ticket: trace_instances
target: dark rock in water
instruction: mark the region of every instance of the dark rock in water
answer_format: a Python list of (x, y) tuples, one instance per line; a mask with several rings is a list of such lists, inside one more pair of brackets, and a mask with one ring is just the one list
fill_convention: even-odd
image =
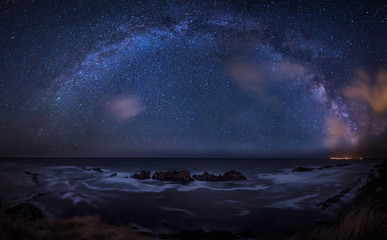
[(30, 203), (22, 203), (14, 207), (8, 209), (4, 212), (8, 215), (11, 216), (24, 220), (33, 221), (44, 218), (44, 215), (41, 210), (34, 205)]
[(32, 181), (36, 184), (37, 184), (41, 183), (38, 181), (38, 174), (34, 173), (34, 174), (28, 171), (25, 171), (24, 173), (31, 176)]
[(93, 171), (98, 172), (102, 172), (104, 171), (100, 168), (92, 168), (89, 170)]
[(331, 197), (326, 200), (327, 203), (337, 203), (340, 199), (340, 197), (335, 195), (336, 196)]
[(131, 176), (132, 178), (139, 179), (150, 179), (150, 171), (141, 171), (138, 175), (137, 173)]
[(334, 167), (331, 165), (324, 165), (326, 166), (319, 167), (318, 170), (322, 170)]
[(221, 181), (221, 177), (223, 176), (220, 175), (218, 176), (211, 174), (210, 175), (207, 171), (205, 172), (201, 175), (193, 175), (193, 177), (195, 180), (202, 181)]
[(376, 176), (375, 172), (372, 168), (369, 172), (368, 176), (370, 177), (368, 178), (372, 178)]
[(179, 172), (174, 170), (170, 170), (166, 172), (160, 171), (162, 172), (156, 172), (152, 177), (152, 179), (160, 180), (165, 181), (163, 180), (170, 181), (193, 181), (189, 171), (184, 169)]
[(246, 178), (242, 173), (235, 170), (231, 170), (227, 172), (222, 176), (222, 175), (215, 176), (217, 175), (210, 174), (207, 172), (205, 172), (201, 175), (194, 175), (193, 178), (199, 181), (227, 181), (242, 180), (246, 180)]
[(39, 184), (40, 183), (38, 179), (38, 174), (31, 174), (31, 178), (32, 180), (35, 184)]
[(299, 167), (294, 169), (293, 168), (292, 172), (307, 172), (315, 170), (312, 168)]
[(331, 168), (334, 166), (331, 165), (327, 165), (323, 166), (317, 169), (320, 170)]
[(348, 166), (352, 164), (344, 163), (342, 164), (336, 164), (336, 166)]
[(340, 201), (343, 196), (344, 198), (344, 194), (342, 193), (338, 194), (337, 194), (316, 205), (317, 206), (322, 206), (323, 209), (325, 209), (336, 203)]
[(88, 168), (85, 166), (79, 166), (83, 169), (81, 170), (92, 171), (98, 172), (102, 172), (104, 171), (100, 168)]
[(112, 178), (117, 176), (117, 173), (114, 173), (110, 175), (109, 178)]
[(122, 178), (129, 178), (129, 176), (125, 176)]
[(349, 188), (347, 188), (343, 190), (340, 192), (343, 194), (345, 194), (351, 191), (353, 189)]
[(242, 173), (235, 170), (231, 170), (227, 172), (221, 177), (222, 181), (226, 181), (241, 180), (247, 180), (247, 179)]

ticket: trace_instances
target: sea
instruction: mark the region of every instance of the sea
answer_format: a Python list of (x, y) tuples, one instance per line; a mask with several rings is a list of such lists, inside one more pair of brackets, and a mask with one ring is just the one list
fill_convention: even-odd
[[(377, 172), (375, 166), (382, 161), (374, 159), (356, 160), (309, 159), (303, 158), (291, 159), (213, 158), (8, 158), (2, 158), (0, 162), (0, 195), (2, 211), (23, 202), (31, 202), (40, 208), (48, 219), (60, 219), (83, 215), (99, 215), (103, 221), (112, 224), (128, 226), (140, 233), (168, 234), (186, 229), (201, 229), (205, 231), (224, 230), (237, 234), (244, 231), (253, 231), (255, 235), (263, 238), (280, 239), (308, 227), (313, 227), (317, 222), (333, 220), (338, 209), (350, 201), (364, 184)], [(234, 169), (243, 173), (247, 179), (242, 181), (210, 182), (193, 181), (186, 183), (152, 180), (139, 180), (130, 177), (143, 170), (149, 170), (152, 176), (157, 171), (179, 170), (184, 169), (189, 170), (191, 175), (200, 174), (206, 171), (216, 175), (222, 175), (226, 172)], [(339, 196), (339, 201), (323, 209), (321, 203), (333, 196)], [(312, 171), (302, 172), (291, 171), (298, 167), (314, 168)], [(102, 172), (85, 170), (85, 168), (101, 168)], [(31, 174), (36, 174), (37, 178), (33, 181)]]

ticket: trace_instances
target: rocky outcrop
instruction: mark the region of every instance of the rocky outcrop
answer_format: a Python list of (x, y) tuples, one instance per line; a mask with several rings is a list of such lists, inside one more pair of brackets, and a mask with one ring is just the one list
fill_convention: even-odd
[(139, 179), (150, 179), (150, 171), (143, 171), (145, 170), (141, 171), (138, 175), (137, 173), (131, 176), (132, 178)]
[(348, 166), (352, 164), (347, 163), (343, 163), (341, 164), (337, 164), (335, 165), (339, 167), (344, 166)]
[(307, 172), (315, 170), (313, 168), (299, 167), (294, 169), (293, 168), (292, 172)]
[(110, 175), (109, 178), (112, 178), (117, 176), (117, 173), (114, 173)]
[(230, 181), (241, 180), (245, 180), (247, 179), (242, 173), (235, 170), (231, 170), (222, 175), (218, 175), (218, 176), (205, 172), (201, 175), (194, 175), (193, 178), (199, 181)]
[(189, 171), (184, 169), (180, 171), (170, 170), (166, 172), (160, 171), (161, 172), (156, 172), (152, 177), (152, 179), (164, 181), (182, 181), (186, 182), (189, 181), (193, 181), (193, 179), (191, 176)]
[(22, 203), (14, 207), (10, 208), (5, 211), (6, 214), (10, 216), (24, 220), (30, 221), (34, 221), (39, 219), (43, 219), (44, 217), (44, 215), (41, 210), (34, 205), (30, 203)]
[(79, 166), (83, 169), (81, 170), (92, 171), (98, 172), (102, 172), (104, 171), (100, 168), (88, 168), (85, 166)]
[(324, 165), (326, 166), (319, 167), (318, 170), (322, 170), (334, 167), (331, 165)]
[(39, 184), (40, 183), (38, 179), (38, 174), (30, 172), (31, 171), (25, 171), (24, 173), (31, 176), (31, 180), (36, 184)]
[(344, 196), (344, 195), (352, 190), (351, 188), (347, 188), (343, 190), (338, 194), (334, 195), (331, 197), (330, 197), (324, 201), (316, 205), (317, 207), (321, 206), (323, 210), (324, 209), (325, 209), (340, 201)]
[(31, 178), (32, 180), (35, 184), (39, 184), (40, 183), (38, 179), (38, 174), (31, 174)]
[(247, 179), (242, 173), (235, 170), (231, 170), (227, 172), (222, 176), (222, 180), (225, 181), (241, 180), (245, 180)]
[(195, 180), (202, 181), (221, 181), (221, 177), (222, 177), (221, 175), (215, 176), (217, 175), (209, 174), (207, 171), (205, 172), (201, 175), (193, 175), (193, 177)]

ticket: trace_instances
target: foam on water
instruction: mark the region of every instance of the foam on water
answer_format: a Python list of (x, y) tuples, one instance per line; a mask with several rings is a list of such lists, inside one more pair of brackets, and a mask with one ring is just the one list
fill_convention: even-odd
[(196, 215), (190, 211), (182, 209), (177, 208), (167, 207), (160, 206), (161, 209), (168, 211), (180, 212), (191, 216), (192, 216)]
[[(356, 189), (365, 183), (371, 164), (354, 164), (347, 166), (334, 166), (320, 170), (318, 165), (311, 166), (307, 164), (302, 166), (315, 168), (310, 172), (293, 172), (291, 168), (273, 169), (273, 171), (260, 172), (260, 168), (245, 168), (238, 169), (245, 174), (248, 180), (244, 181), (216, 182), (208, 182), (194, 181), (185, 183), (151, 180), (153, 179), (140, 180), (129, 177), (143, 169), (137, 166), (131, 167), (127, 166), (114, 168), (98, 165), (104, 172), (86, 171), (80, 167), (68, 165), (60, 166), (16, 166), (12, 164), (2, 164), (1, 175), (14, 185), (29, 187), (35, 189), (35, 193), (40, 192), (52, 193), (62, 199), (70, 199), (75, 206), (82, 202), (94, 206), (112, 201), (117, 195), (118, 199), (122, 194), (153, 193), (148, 198), (155, 199), (164, 199), (168, 204), (159, 207), (165, 211), (180, 212), (189, 215), (196, 214), (188, 208), (169, 206), (167, 200), (171, 190), (171, 194), (192, 194), (204, 190), (212, 192), (219, 192), (219, 196), (228, 196), (226, 201), (221, 202), (215, 197), (208, 203), (235, 209), (234, 215), (243, 216), (251, 214), (251, 209), (262, 207), (299, 209), (306, 208), (315, 208), (316, 204), (341, 191), (346, 188), (353, 188), (341, 200), (346, 201), (350, 199), (356, 194)], [(30, 176), (23, 172), (27, 170), (38, 175), (38, 180), (42, 183), (37, 185), (32, 181)], [(26, 198), (25, 193), (21, 195), (12, 195), (16, 201)], [(215, 169), (207, 169), (214, 174), (222, 174), (223, 170)], [(196, 167), (192, 174), (201, 174), (202, 170)], [(249, 196), (242, 200), (237, 196)], [(151, 169), (152, 174), (159, 169)], [(13, 170), (8, 173), (7, 168)], [(110, 177), (115, 172), (116, 176)]]

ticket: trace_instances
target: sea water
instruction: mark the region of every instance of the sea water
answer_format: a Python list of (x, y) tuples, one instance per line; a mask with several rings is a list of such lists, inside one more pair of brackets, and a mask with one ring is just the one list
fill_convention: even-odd
[[(181, 229), (226, 229), (230, 231), (240, 231), (244, 229), (256, 229), (256, 231), (265, 231), (278, 225), (278, 228), (296, 229), (300, 224), (310, 223), (315, 219), (332, 213), (334, 209), (348, 201), (355, 196), (359, 188), (368, 181), (370, 172), (379, 161), (373, 160), (360, 161), (350, 160), (343, 161), (326, 159), (225, 159), (211, 158), (207, 159), (130, 158), (34, 158), (32, 159), (3, 159), (0, 164), (0, 186), (3, 209), (28, 200), (40, 207), (48, 218), (65, 218), (80, 215), (99, 214), (105, 221), (123, 225), (129, 224), (151, 231), (177, 231)], [(179, 170), (188, 169), (192, 175), (201, 174), (205, 171), (219, 176), (230, 170), (235, 169), (243, 173), (247, 179), (243, 181), (213, 182), (205, 182), (195, 181), (187, 183), (151, 180), (140, 180), (130, 177), (142, 170), (149, 170), (153, 174), (158, 171), (166, 171), (171, 169)], [(347, 190), (338, 204), (323, 211), (318, 204), (341, 192)], [(294, 172), (293, 169), (300, 166), (313, 168), (312, 172)], [(32, 181), (30, 175), (25, 171), (38, 174), (39, 183)], [(103, 172), (90, 171), (84, 170), (82, 166), (89, 168), (101, 168)], [(110, 177), (114, 172), (118, 175)]]

